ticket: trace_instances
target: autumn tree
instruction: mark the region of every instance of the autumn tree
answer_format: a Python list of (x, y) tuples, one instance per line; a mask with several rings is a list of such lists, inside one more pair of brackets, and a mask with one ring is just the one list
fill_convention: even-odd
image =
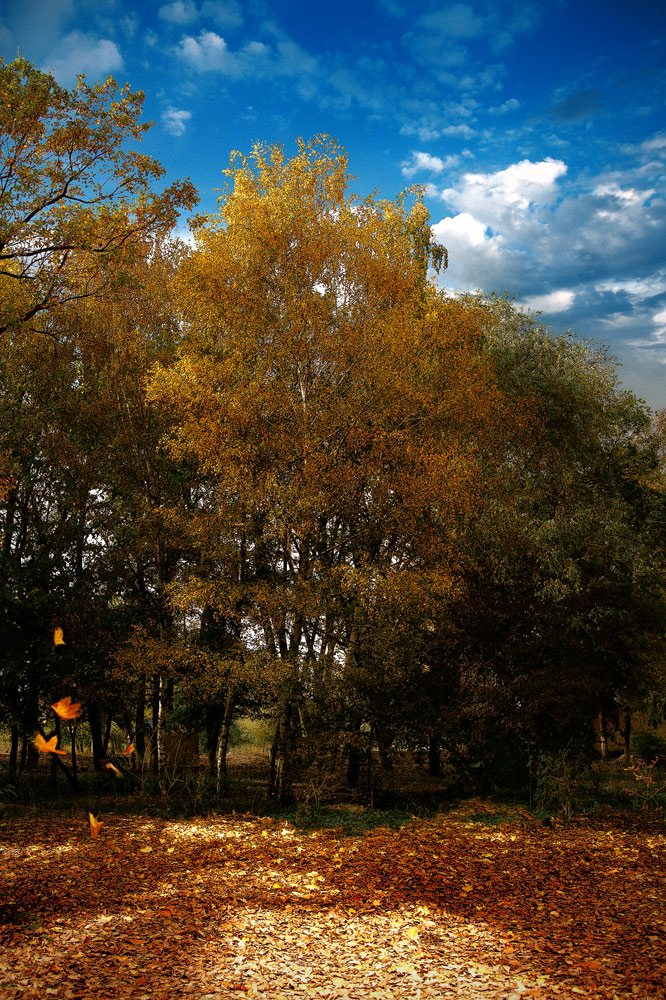
[[(233, 154), (218, 214), (208, 217), (195, 233), (196, 247), (178, 279), (184, 334), (175, 365), (156, 370), (149, 395), (169, 402), (178, 420), (168, 446), (175, 457), (193, 456), (209, 485), (188, 527), (202, 550), (200, 563), (174, 597), (193, 614), (209, 608), (228, 622), (244, 645), (247, 664), (273, 692), (277, 711), (271, 792), (280, 799), (290, 796), (293, 749), (312, 729), (310, 714), (322, 692), (335, 688), (342, 693), (344, 728), (356, 728), (368, 706), (353, 706), (354, 679), (361, 661), (393, 659), (392, 646), (404, 648), (409, 623), (428, 616), (456, 579), (456, 531), (470, 509), (482, 502), (475, 444), (504, 419), (503, 402), (477, 350), (481, 320), (477, 310), (446, 299), (428, 279), (429, 268), (442, 265), (445, 253), (433, 241), (419, 192), (387, 202), (348, 194), (347, 156), (329, 137), (315, 137), (288, 160), (280, 147), (256, 146), (249, 157)], [(375, 623), (381, 623), (383, 655), (372, 640)]]
[[(7, 690), (5, 704), (15, 743), (21, 734), (33, 734), (41, 704), (75, 691), (85, 705), (97, 766), (105, 753), (111, 720), (114, 716), (143, 751), (145, 705), (148, 701), (164, 735), (169, 686), (150, 657), (135, 665), (131, 680), (122, 686), (113, 682), (114, 654), (138, 624), (153, 637), (169, 632), (172, 619), (165, 590), (182, 557), (182, 541), (169, 522), (171, 507), (186, 510), (191, 488), (187, 469), (165, 456), (159, 443), (169, 425), (167, 411), (146, 402), (143, 384), (147, 372), (157, 360), (167, 363), (172, 358), (179, 325), (170, 301), (171, 279), (187, 249), (175, 240), (154, 241), (134, 262), (131, 282), (124, 288), (122, 302), (82, 300), (62, 305), (52, 321), (57, 337), (47, 344), (24, 328), (5, 341), (0, 358), (1, 445), (13, 455), (14, 478), (6, 502), (0, 508), (3, 619), (1, 625), (6, 654), (0, 681)], [(52, 642), (54, 622), (65, 627), (66, 644), (55, 657)]]
[(52, 76), (39, 71), (23, 57), (8, 64), (0, 61), (0, 335), (23, 324), (40, 333), (55, 335), (51, 321), (54, 311), (69, 301), (107, 292), (130, 279), (132, 259), (145, 250), (146, 240), (172, 229), (180, 210), (192, 207), (198, 199), (190, 181), (177, 181), (157, 195), (150, 188), (165, 172), (157, 161), (133, 148), (150, 126), (140, 121), (144, 94), (119, 87), (113, 79), (89, 86), (81, 76), (72, 91), (60, 87)]
[(649, 690), (663, 637), (664, 603), (663, 572), (652, 528), (652, 481), (657, 461), (648, 408), (619, 384), (616, 365), (600, 345), (554, 334), (505, 298), (486, 300), (489, 318), (484, 347), (503, 393), (519, 407), (530, 399), (534, 417), (531, 433), (497, 456), (495, 484), (484, 506), (466, 527), (467, 561), (458, 600), (452, 602), (440, 655), (446, 680), (450, 679), (452, 661), (459, 671), (458, 710), (448, 727), (450, 745), (463, 745), (459, 725), (465, 718), (477, 762), (489, 763), (498, 751), (522, 756), (563, 747), (570, 741), (582, 748), (591, 745), (594, 718), (601, 712), (629, 706)]

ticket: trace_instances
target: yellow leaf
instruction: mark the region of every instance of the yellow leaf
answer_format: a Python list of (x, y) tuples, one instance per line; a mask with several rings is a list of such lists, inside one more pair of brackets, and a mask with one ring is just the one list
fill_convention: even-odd
[(146, 846), (141, 848), (140, 847), (140, 852), (143, 853), (149, 853), (153, 850), (151, 846)]
[(65, 645), (63, 628), (57, 626), (54, 631), (53, 640), (55, 646), (60, 646)]
[(66, 697), (51, 705), (54, 712), (63, 720), (72, 720), (77, 718), (81, 715), (83, 710), (80, 703), (72, 703), (70, 696)]
[(97, 836), (102, 825), (98, 817), (94, 815), (90, 810), (88, 814), (89, 815), (90, 829), (92, 838), (95, 839)]
[(57, 736), (55, 735), (47, 741), (40, 733), (37, 733), (34, 738), (33, 742), (36, 748), (41, 752), (50, 753), (60, 755), (65, 755), (66, 751), (56, 749), (57, 745)]
[(419, 934), (418, 928), (414, 927), (409, 927), (404, 932), (405, 936), (410, 939), (414, 939), (418, 938)]

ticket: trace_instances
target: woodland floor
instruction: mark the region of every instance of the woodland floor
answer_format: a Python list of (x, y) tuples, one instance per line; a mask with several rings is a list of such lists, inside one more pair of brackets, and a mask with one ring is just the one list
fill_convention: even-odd
[(98, 839), (91, 839), (87, 820), (54, 811), (17, 815), (0, 822), (0, 995), (4, 1000), (55, 997), (65, 1000), (175, 1000), (180, 997), (352, 1000), (569, 998), (666, 999), (666, 836), (662, 825), (609, 813), (547, 828), (525, 812), (499, 823), (501, 807), (476, 800), (396, 829), (378, 827), (358, 837), (344, 836), (342, 830), (301, 832), (284, 820), (239, 816), (170, 821), (147, 817), (106, 815)]

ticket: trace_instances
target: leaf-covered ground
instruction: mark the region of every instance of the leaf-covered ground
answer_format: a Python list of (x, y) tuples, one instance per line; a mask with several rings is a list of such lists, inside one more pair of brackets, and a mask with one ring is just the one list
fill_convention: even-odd
[(284, 821), (236, 816), (186, 822), (106, 815), (98, 839), (91, 840), (87, 818), (75, 819), (54, 813), (4, 821), (0, 826), (0, 997), (13, 998), (172, 1000), (178, 997), (356, 1000), (418, 998), (586, 998), (658, 1000), (666, 996), (666, 837), (658, 828), (632, 829), (607, 820), (545, 827), (526, 816), (495, 824), (472, 819), (478, 803), (394, 830), (379, 827), (362, 837), (344, 837), (339, 830), (300, 832)]

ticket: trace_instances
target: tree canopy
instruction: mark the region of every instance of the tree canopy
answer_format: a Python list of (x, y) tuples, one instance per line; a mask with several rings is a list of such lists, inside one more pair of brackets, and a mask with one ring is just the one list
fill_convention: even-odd
[[(68, 91), (21, 59), (0, 67), (0, 262), (0, 516), (2, 533), (0, 710), (11, 733), (13, 775), (20, 769), (19, 750), (39, 730), (43, 748), (63, 736), (50, 707), (68, 697), (83, 705), (99, 767), (113, 720), (163, 775), (167, 732), (178, 725), (205, 730), (218, 792), (224, 788), (224, 759), (234, 712), (261, 714), (274, 724), (271, 794), (289, 798), (295, 769), (345, 757), (349, 784), (358, 784), (361, 758), (375, 748), (388, 768), (394, 750), (407, 747), (487, 774), (502, 745), (526, 761), (536, 751), (591, 739), (593, 718), (621, 707), (627, 713), (663, 688), (664, 556), (663, 420), (620, 386), (614, 362), (599, 345), (556, 335), (504, 297), (448, 296), (438, 281), (447, 253), (434, 241), (420, 188), (391, 200), (353, 195), (345, 151), (327, 135), (299, 141), (295, 155), (262, 144), (231, 157), (217, 213), (194, 218), (191, 248), (172, 233), (178, 211), (197, 201), (189, 181), (150, 193), (163, 168), (133, 148), (147, 126), (140, 122), (142, 96), (107, 82)], [(64, 719), (73, 742), (79, 716)]]

